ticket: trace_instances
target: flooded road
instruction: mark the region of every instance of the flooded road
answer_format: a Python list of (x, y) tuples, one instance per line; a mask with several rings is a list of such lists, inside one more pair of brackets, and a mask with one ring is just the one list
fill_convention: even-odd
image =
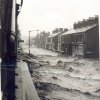
[[(32, 74), (32, 78), (37, 90), (41, 100), (100, 100), (100, 66), (99, 61), (95, 60), (78, 58), (75, 57), (63, 56), (58, 53), (57, 53), (39, 48), (33, 46), (32, 48), (31, 46), (31, 53), (37, 57), (36, 60), (37, 60), (43, 65), (41, 66), (37, 64), (31, 63), (32, 68), (33, 72)], [(24, 51), (27, 52), (28, 52), (28, 48), (27, 47), (23, 47)]]

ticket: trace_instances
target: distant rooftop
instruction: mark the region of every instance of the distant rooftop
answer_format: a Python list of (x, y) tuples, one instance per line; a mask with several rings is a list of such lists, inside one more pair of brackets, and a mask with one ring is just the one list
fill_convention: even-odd
[(62, 34), (63, 35), (72, 34), (73, 33), (77, 33), (84, 32), (98, 25), (96, 24), (93, 25), (84, 27), (83, 27), (75, 29), (72, 29)]
[(54, 37), (58, 35), (62, 34), (68, 31), (68, 29), (64, 29), (63, 31), (56, 33), (52, 34), (49, 36), (47, 37)]
[(75, 22), (73, 25), (74, 30), (75, 29), (83, 27), (90, 26), (96, 24), (100, 23), (99, 22), (99, 17), (97, 15), (93, 17), (89, 17), (88, 19), (84, 19), (81, 21)]
[(49, 36), (47, 37), (54, 37), (60, 34), (61, 33), (63, 32), (59, 32), (59, 33), (52, 34)]

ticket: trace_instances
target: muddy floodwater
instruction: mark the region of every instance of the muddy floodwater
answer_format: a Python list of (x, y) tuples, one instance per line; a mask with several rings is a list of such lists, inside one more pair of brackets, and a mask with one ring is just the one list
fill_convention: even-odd
[[(31, 62), (30, 67), (31, 65), (32, 73), (31, 72), (33, 82), (34, 83), (41, 100), (100, 100), (100, 64), (98, 60), (89, 59), (85, 59), (74, 57), (67, 56), (61, 55), (58, 53), (57, 53), (39, 48), (37, 48), (33, 46), (32, 48), (31, 46), (31, 53), (35, 56), (35, 60), (40, 61), (38, 62), (42, 64), (35, 63), (35, 64)], [(28, 49), (24, 49), (26, 53), (27, 51), (28, 53)]]

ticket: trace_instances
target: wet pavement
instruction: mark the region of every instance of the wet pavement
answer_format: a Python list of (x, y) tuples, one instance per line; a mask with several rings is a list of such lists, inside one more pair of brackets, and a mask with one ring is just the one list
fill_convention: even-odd
[[(40, 100), (39, 96), (38, 96), (36, 89), (35, 89), (33, 82), (32, 82), (31, 75), (30, 76), (29, 69), (28, 69), (28, 66), (26, 62), (21, 61), (17, 63), (17, 66), (20, 67), (21, 72), (20, 73), (22, 74), (19, 76), (19, 79), (22, 79), (22, 80), (19, 80), (19, 82), (21, 81), (21, 85), (20, 84), (21, 92), (20, 92), (21, 94), (18, 93), (19, 91), (17, 91), (18, 96), (20, 96), (21, 95), (22, 97), (19, 97), (22, 98), (23, 100)], [(20, 78), (21, 77), (21, 78)], [(18, 83), (19, 84), (19, 83)], [(19, 99), (18, 100), (19, 100)]]

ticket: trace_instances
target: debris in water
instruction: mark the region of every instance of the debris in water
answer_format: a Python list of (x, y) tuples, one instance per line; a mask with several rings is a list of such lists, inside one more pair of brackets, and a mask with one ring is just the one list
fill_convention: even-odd
[(59, 79), (57, 77), (53, 76), (51, 77), (54, 79)]
[(74, 70), (74, 69), (70, 67), (68, 70), (69, 72), (73, 72)]

